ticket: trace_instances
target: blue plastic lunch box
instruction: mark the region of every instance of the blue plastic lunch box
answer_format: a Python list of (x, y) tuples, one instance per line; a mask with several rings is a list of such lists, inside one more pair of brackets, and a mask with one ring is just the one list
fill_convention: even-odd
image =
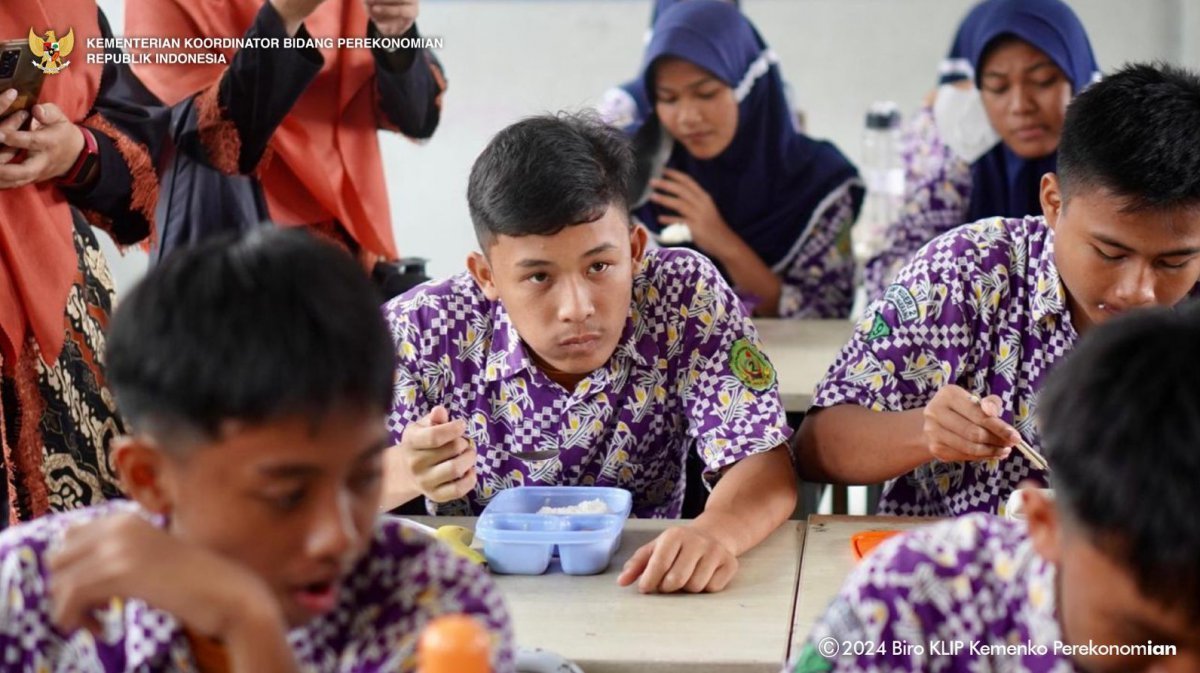
[[(486, 506), (476, 526), (475, 537), (483, 542), (483, 552), (492, 571), (503, 574), (540, 574), (545, 573), (556, 552), (563, 572), (570, 575), (587, 575), (604, 572), (620, 544), (623, 526), (630, 513), (632, 501), (630, 492), (622, 488), (578, 486), (552, 486), (548, 487), (520, 487), (503, 490)], [(543, 506), (567, 507), (598, 499), (604, 501), (610, 511), (606, 514), (536, 514)]]

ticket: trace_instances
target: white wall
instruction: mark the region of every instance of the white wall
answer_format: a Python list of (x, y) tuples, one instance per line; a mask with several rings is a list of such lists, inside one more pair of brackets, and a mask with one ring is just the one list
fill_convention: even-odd
[(1183, 18), (1178, 24), (1182, 30), (1180, 38), (1182, 42), (1182, 62), (1194, 68), (1200, 68), (1200, 3), (1195, 0), (1176, 0), (1180, 6), (1180, 12)]
[[(429, 256), (433, 276), (456, 272), (474, 243), (464, 198), (470, 165), (492, 134), (524, 115), (593, 104), (605, 87), (635, 76), (651, 0), (423, 0), (420, 22), (423, 34), (444, 37), (444, 49), (439, 52), (449, 81), (441, 124), (434, 138), (420, 147), (398, 137), (384, 135), (383, 144), (394, 225), (401, 254)], [(852, 159), (858, 156), (862, 115), (871, 100), (891, 99), (911, 110), (934, 81), (937, 63), (971, 0), (744, 0), (744, 9), (781, 57), (783, 71), (807, 112), (810, 133), (834, 140)], [(1101, 64), (1107, 70), (1125, 61), (1158, 58), (1200, 67), (1200, 0), (1071, 0), (1088, 29)], [(113, 261), (119, 290), (123, 290), (145, 269), (144, 255), (133, 253)], [(117, 31), (123, 23), (122, 0), (99, 0)]]

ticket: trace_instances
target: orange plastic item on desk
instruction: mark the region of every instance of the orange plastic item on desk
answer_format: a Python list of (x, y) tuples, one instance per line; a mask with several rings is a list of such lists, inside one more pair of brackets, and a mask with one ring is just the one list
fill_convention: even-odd
[(871, 530), (855, 533), (851, 538), (851, 546), (856, 559), (860, 560), (869, 553), (876, 547), (887, 539), (900, 533), (902, 531), (894, 530)]
[(469, 616), (457, 614), (437, 617), (424, 629), (417, 647), (417, 673), (491, 673), (490, 660), (490, 637), (486, 628)]

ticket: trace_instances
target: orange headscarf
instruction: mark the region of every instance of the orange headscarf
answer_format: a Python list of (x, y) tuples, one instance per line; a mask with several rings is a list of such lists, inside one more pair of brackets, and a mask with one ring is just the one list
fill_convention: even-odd
[[(78, 260), (73, 241), (72, 214), (64, 196), (50, 181), (0, 191), (0, 343), (4, 358), (15, 361), (23, 350), (27, 334), (31, 331), (45, 363), (57, 360), (65, 339), (65, 308), (70, 290), (78, 272)], [(60, 38), (73, 29), (75, 48), (67, 58), (71, 64), (57, 74), (46, 74), (39, 101), (58, 105), (68, 119), (80, 124), (91, 110), (99, 90), (103, 66), (86, 62), (89, 49), (87, 40), (99, 37), (98, 8), (93, 0), (0, 0), (0, 40), (26, 39), (31, 29), (40, 36), (53, 29)]]
[[(282, 225), (314, 224), (336, 219), (366, 251), (392, 259), (397, 257), (377, 135), (375, 64), (370, 49), (321, 49), (325, 62), (323, 69), (290, 111), (269, 142), (274, 155), (262, 168), (260, 177), (272, 219)], [(132, 37), (242, 37), (262, 5), (261, 0), (126, 0), (126, 34)], [(227, 66), (215, 65), (135, 65), (139, 78), (166, 104), (173, 104), (217, 82)], [(329, 0), (304, 22), (314, 38), (363, 37), (368, 21), (362, 0)], [(234, 50), (218, 50), (232, 63)], [(212, 116), (210, 111), (200, 110), (201, 117)]]

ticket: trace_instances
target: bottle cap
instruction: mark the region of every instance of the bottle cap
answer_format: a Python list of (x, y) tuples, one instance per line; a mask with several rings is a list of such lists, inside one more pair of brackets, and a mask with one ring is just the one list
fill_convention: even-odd
[(866, 117), (866, 128), (873, 130), (891, 130), (899, 127), (901, 120), (901, 114), (898, 105), (891, 101), (880, 101), (872, 104), (869, 108)]

